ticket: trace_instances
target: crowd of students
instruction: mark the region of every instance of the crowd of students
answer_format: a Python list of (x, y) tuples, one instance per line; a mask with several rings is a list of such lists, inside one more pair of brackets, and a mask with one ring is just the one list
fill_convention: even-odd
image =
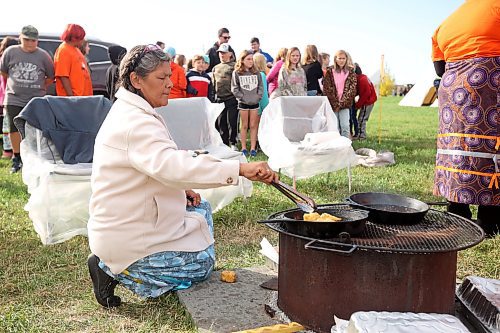
[[(170, 55), (173, 87), (168, 99), (198, 97), (206, 97), (212, 102), (225, 104), (215, 124), (225, 144), (236, 150), (238, 140), (241, 145), (241, 151), (245, 156), (256, 157), (258, 147), (257, 140), (260, 117), (270, 100), (282, 96), (326, 96), (336, 114), (341, 135), (355, 139), (366, 139), (366, 123), (377, 97), (373, 85), (346, 51), (340, 50), (334, 54), (331, 67), (329, 53), (319, 53), (315, 45), (307, 45), (303, 57), (298, 47), (281, 48), (274, 59), (260, 48), (260, 40), (254, 36), (250, 41), (250, 49), (242, 51), (237, 57), (229, 42), (230, 36), (227, 27), (218, 30), (218, 41), (203, 55), (196, 55), (187, 61), (185, 55), (177, 54), (175, 49), (159, 41), (155, 44)], [(3, 122), (3, 157), (12, 158), (12, 173), (19, 171), (22, 167), (19, 145), (20, 141), (17, 130), (11, 121), (33, 97), (46, 95), (47, 85), (55, 81), (57, 96), (87, 96), (93, 93), (89, 67), (86, 58), (90, 49), (85, 40), (85, 30), (77, 24), (69, 24), (61, 37), (63, 42), (56, 51), (53, 62), (47, 53), (36, 46), (38, 31), (32, 26), (24, 27), (20, 37), (20, 46), (14, 38), (5, 38), (0, 46), (0, 56), (5, 53), (1, 61), (0, 96), (3, 100), (5, 118)], [(29, 56), (28, 62), (35, 63), (42, 61), (37, 68), (43, 68), (44, 77), (37, 84), (37, 89), (26, 89), (24, 84), (13, 75), (20, 57)], [(109, 98), (114, 101), (114, 95), (118, 87), (118, 70), (120, 62), (127, 49), (113, 44), (108, 51), (112, 64), (106, 74), (106, 85)], [(20, 105), (10, 103), (23, 91), (27, 94)], [(20, 51), (16, 53), (6, 48), (15, 44)], [(247, 147), (248, 132), (251, 146)], [(359, 117), (356, 116), (356, 110), (360, 110)], [(355, 95), (360, 98), (355, 102)]]
[[(229, 30), (223, 27), (219, 32), (219, 41), (203, 55), (196, 55), (187, 62), (185, 56), (176, 54), (172, 47), (165, 47), (163, 42), (156, 43), (175, 60), (171, 62), (173, 86), (169, 98), (207, 97), (213, 102), (224, 103), (224, 110), (217, 119), (216, 126), (224, 143), (236, 150), (237, 141), (241, 142), (241, 152), (246, 156), (254, 157), (257, 153), (257, 138), (260, 116), (271, 99), (283, 96), (326, 96), (338, 120), (340, 134), (353, 140), (366, 139), (366, 125), (377, 96), (373, 85), (366, 75), (362, 74), (360, 66), (353, 62), (348, 52), (339, 49), (334, 55), (332, 64), (330, 67), (330, 54), (320, 53), (315, 45), (307, 45), (303, 57), (298, 47), (284, 48), (280, 49), (275, 59), (260, 49), (260, 40), (255, 37), (250, 40), (251, 48), (243, 51), (237, 56), (229, 44)], [(248, 132), (250, 137), (250, 150), (247, 146)]]

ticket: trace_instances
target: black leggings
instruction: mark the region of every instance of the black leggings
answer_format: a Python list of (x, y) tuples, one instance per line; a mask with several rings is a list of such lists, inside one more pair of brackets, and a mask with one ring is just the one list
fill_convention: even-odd
[(218, 117), (216, 121), (216, 128), (219, 132), (223, 141), (225, 145), (236, 145), (237, 141), (238, 127), (238, 101), (234, 97), (224, 102), (225, 108)]

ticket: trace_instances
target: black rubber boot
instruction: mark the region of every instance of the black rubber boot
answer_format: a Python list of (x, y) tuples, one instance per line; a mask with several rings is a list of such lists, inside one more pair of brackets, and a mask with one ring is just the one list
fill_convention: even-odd
[(94, 294), (98, 303), (104, 307), (108, 308), (120, 306), (121, 302), (120, 297), (114, 295), (114, 290), (116, 286), (119, 282), (104, 272), (98, 265), (100, 260), (96, 255), (91, 254), (88, 259), (88, 265), (89, 271), (92, 281)]

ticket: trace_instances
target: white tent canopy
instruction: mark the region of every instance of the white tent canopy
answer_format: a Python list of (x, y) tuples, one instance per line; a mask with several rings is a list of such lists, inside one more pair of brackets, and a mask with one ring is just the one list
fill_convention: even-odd
[(433, 104), (437, 97), (437, 91), (433, 84), (435, 76), (430, 76), (425, 79), (420, 80), (413, 86), (405, 96), (399, 103), (400, 106), (406, 106), (415, 107), (428, 106)]

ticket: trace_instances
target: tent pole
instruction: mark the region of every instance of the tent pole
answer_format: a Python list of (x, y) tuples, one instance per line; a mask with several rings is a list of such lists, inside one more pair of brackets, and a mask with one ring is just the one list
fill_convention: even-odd
[(381, 131), (382, 111), (382, 102), (381, 89), (383, 81), (385, 76), (384, 60), (384, 56), (382, 53), (381, 57), (381, 61), (379, 90), (379, 98), (378, 100), (379, 104), (378, 125), (378, 143), (381, 144)]

